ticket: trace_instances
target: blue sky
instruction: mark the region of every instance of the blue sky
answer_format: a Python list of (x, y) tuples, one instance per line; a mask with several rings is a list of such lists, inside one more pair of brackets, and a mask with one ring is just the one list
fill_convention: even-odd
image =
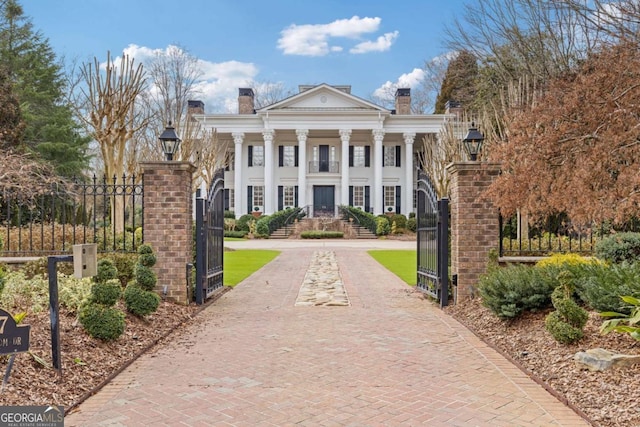
[(117, 57), (124, 51), (143, 63), (157, 50), (164, 50), (173, 44), (184, 48), (201, 61), (203, 80), (198, 87), (207, 112), (233, 112), (238, 88), (249, 85), (251, 81), (281, 83), (287, 88), (296, 89), (299, 84), (347, 84), (352, 86), (352, 94), (368, 99), (379, 89), (398, 83), (405, 87), (417, 84), (425, 61), (446, 53), (442, 33), (443, 28), (462, 13), (464, 0), (275, 0), (265, 1), (243, 0), (146, 0), (21, 0), (24, 11), (37, 29), (48, 38), (55, 52), (69, 61), (105, 60), (107, 51)]

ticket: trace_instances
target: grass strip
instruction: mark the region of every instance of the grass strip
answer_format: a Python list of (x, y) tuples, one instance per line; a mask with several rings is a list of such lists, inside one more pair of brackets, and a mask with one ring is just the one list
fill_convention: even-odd
[(225, 252), (224, 257), (224, 285), (233, 287), (274, 259), (281, 252), (274, 250), (261, 250), (245, 249)]

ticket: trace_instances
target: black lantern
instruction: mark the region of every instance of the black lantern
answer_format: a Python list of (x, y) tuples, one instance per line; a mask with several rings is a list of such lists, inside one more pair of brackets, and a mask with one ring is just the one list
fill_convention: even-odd
[(477, 161), (477, 157), (481, 150), (484, 139), (483, 134), (476, 128), (474, 123), (472, 123), (465, 138), (462, 141), (471, 161)]
[(173, 161), (173, 155), (177, 152), (181, 139), (176, 135), (175, 129), (172, 125), (171, 121), (169, 121), (168, 125), (159, 137), (162, 147), (164, 153), (167, 161)]

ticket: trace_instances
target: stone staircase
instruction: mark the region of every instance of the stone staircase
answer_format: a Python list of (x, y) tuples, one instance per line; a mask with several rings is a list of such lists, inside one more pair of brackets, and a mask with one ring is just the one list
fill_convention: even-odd
[[(328, 229), (336, 231), (343, 231), (346, 239), (377, 239), (377, 236), (368, 229), (348, 221), (335, 218), (333, 221), (333, 226), (329, 227)], [(301, 230), (323, 229), (315, 222), (324, 222), (329, 221), (329, 219), (323, 218), (303, 218), (298, 224), (298, 232)], [(270, 239), (288, 239), (296, 230), (296, 224), (289, 224), (276, 230), (270, 235)], [(328, 224), (322, 224), (325, 226)]]
[(290, 224), (282, 227), (274, 231), (269, 237), (271, 239), (288, 239), (290, 235), (291, 235), (295, 228), (295, 224)]

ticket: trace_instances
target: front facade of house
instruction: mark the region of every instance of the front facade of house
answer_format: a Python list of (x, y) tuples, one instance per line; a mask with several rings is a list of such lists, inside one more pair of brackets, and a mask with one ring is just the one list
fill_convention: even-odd
[(190, 108), (205, 129), (215, 129), (220, 141), (229, 140), (231, 151), (231, 161), (225, 176), (225, 209), (234, 211), (237, 217), (244, 214), (258, 212), (270, 214), (288, 207), (307, 207), (311, 216), (336, 216), (338, 205), (356, 206), (374, 214), (393, 212), (407, 215), (414, 210), (415, 154), (426, 134), (439, 134), (449, 116), (443, 115), (410, 115), (410, 89), (398, 89), (396, 96), (396, 110), (388, 110), (350, 94), (350, 87), (321, 84), (317, 86), (301, 86), (298, 94), (258, 110), (254, 110), (254, 94), (252, 89), (239, 89), (239, 113), (207, 115), (200, 101), (190, 101)]

